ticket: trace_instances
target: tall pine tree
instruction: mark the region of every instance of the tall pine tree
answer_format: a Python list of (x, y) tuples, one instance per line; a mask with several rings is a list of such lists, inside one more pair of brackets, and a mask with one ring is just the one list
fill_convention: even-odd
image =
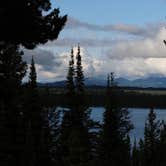
[(157, 119), (156, 121), (156, 114), (153, 109), (151, 109), (148, 115), (148, 116), (147, 120), (145, 124), (144, 139), (144, 149), (145, 161), (145, 165), (148, 166), (157, 166), (158, 164), (157, 158), (158, 148), (160, 133), (160, 123)]
[(32, 58), (30, 68), (29, 78), (28, 87), (28, 96), (26, 105), (25, 110), (26, 110), (25, 115), (25, 143), (25, 147), (26, 151), (23, 157), (24, 163), (24, 165), (30, 166), (34, 164), (42, 166), (47, 165), (45, 164), (49, 165), (51, 161), (49, 150), (49, 146), (50, 132), (48, 118), (48, 111), (47, 109), (43, 109), (41, 105), (40, 100), (38, 93), (37, 84), (37, 76), (35, 67), (35, 63), (33, 57)]
[(79, 94), (83, 94), (84, 92), (84, 85), (85, 87), (84, 82), (84, 76), (82, 64), (82, 60), (80, 52), (80, 47), (78, 44), (78, 48), (76, 58), (77, 62), (76, 60), (76, 79), (75, 77), (76, 81), (76, 92)]
[[(0, 139), (0, 153), (3, 157), (4, 158), (0, 161), (0, 165), (7, 164), (5, 165), (10, 165), (11, 163), (14, 165), (16, 164), (20, 154), (20, 146), (22, 138), (21, 132), (22, 128), (22, 103), (19, 96), (20, 96), (22, 79), (25, 76), (27, 67), (25, 62), (22, 60), (22, 56), (23, 52), (20, 51), (18, 47), (12, 44), (4, 44), (2, 48), (0, 45), (0, 83), (1, 81), (0, 88), (1, 93), (0, 98), (0, 118), (1, 116), (0, 125), (1, 134)], [(3, 162), (4, 159), (4, 163)]]
[(69, 95), (73, 95), (75, 92), (75, 83), (74, 78), (75, 74), (74, 61), (74, 54), (73, 49), (72, 47), (71, 52), (70, 57), (71, 55), (70, 59), (71, 58), (69, 62), (69, 66), (68, 70), (67, 79), (66, 86), (68, 96)]
[(129, 132), (132, 128), (132, 125), (130, 120), (129, 113), (126, 109), (121, 109), (118, 105), (116, 95), (117, 92), (115, 91), (114, 86), (109, 88), (107, 94), (107, 103), (105, 109), (106, 109), (104, 113), (104, 120), (100, 136), (100, 144), (98, 150), (99, 157), (99, 161), (97, 163), (100, 165), (107, 166), (111, 165), (115, 166), (119, 166), (123, 163), (124, 166), (129, 166), (130, 164), (130, 147)]

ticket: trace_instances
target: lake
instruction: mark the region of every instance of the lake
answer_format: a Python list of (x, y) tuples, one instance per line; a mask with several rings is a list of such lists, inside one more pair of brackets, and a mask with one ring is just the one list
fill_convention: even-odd
[[(137, 141), (141, 138), (143, 138), (144, 134), (144, 128), (146, 119), (148, 115), (150, 109), (145, 108), (128, 108), (128, 110), (130, 113), (131, 120), (134, 126), (134, 128), (131, 132), (130, 135), (132, 143), (134, 140), (135, 137)], [(90, 107), (91, 111), (92, 109), (91, 117), (94, 121), (98, 121), (102, 123), (103, 119), (103, 114), (105, 110), (104, 107)], [(166, 109), (154, 109), (155, 113), (156, 111), (157, 119), (162, 120), (166, 120)], [(63, 109), (62, 107), (58, 107), (57, 109)]]

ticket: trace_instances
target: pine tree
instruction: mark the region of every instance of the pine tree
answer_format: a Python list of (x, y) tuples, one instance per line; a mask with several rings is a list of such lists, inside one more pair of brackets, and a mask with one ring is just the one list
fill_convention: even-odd
[[(20, 102), (21, 82), (26, 73), (26, 64), (22, 59), (22, 54), (23, 54), (19, 49), (18, 47), (12, 44), (4, 44), (2, 48), (0, 45), (0, 80), (1, 84), (0, 85), (0, 93), (1, 91), (0, 100), (0, 107), (1, 127), (0, 131), (1, 135), (0, 140), (0, 153), (3, 157), (4, 158), (0, 161), (0, 165), (6, 164), (7, 165), (14, 164), (12, 165), (16, 164), (16, 160), (18, 159), (20, 154), (20, 150), (19, 150), (22, 138), (23, 138), (21, 133), (22, 129), (22, 102)], [(10, 159), (8, 158), (10, 155)], [(4, 159), (4, 163), (3, 162)]]
[(30, 69), (29, 78), (29, 87), (34, 90), (36, 87), (37, 89), (37, 81), (36, 83), (37, 77), (36, 70), (33, 56), (32, 56)]
[(145, 159), (145, 165), (148, 166), (148, 165), (151, 166), (157, 166), (158, 162), (157, 164), (157, 158), (158, 148), (160, 132), (160, 123), (157, 119), (156, 121), (156, 115), (153, 109), (151, 109), (148, 115), (148, 116), (147, 120), (145, 124), (144, 138), (145, 144), (144, 142), (144, 147), (145, 153), (144, 151)]
[(104, 122), (102, 128), (100, 139), (100, 146), (98, 151), (100, 160), (98, 165), (108, 166), (110, 165), (117, 166), (121, 165), (121, 163), (126, 166), (130, 165), (130, 141), (128, 136), (129, 132), (132, 128), (132, 125), (130, 120), (129, 113), (126, 109), (121, 109), (118, 105), (118, 104), (116, 100), (116, 92), (111, 89), (109, 90), (111, 91), (107, 97), (107, 103), (105, 109), (106, 109), (104, 115)]
[(139, 141), (139, 166), (146, 166), (145, 163), (145, 157), (146, 159), (145, 152), (145, 144), (143, 140), (141, 138)]
[(86, 111), (87, 109), (80, 105), (76, 103), (77, 100), (80, 100), (76, 97), (75, 100), (76, 106), (70, 107), (70, 110), (64, 113), (62, 124), (60, 132), (60, 137), (59, 142), (60, 140), (59, 147), (59, 151), (58, 149), (59, 154), (58, 157), (59, 161), (59, 165), (70, 166), (79, 166), (88, 165), (89, 161), (90, 161), (91, 151), (91, 145), (89, 137), (90, 137), (89, 128), (89, 114), (87, 117)]
[(166, 145), (166, 124), (163, 120), (161, 124), (160, 140), (158, 151), (158, 165), (160, 162), (160, 166), (164, 166), (166, 163), (165, 153)]
[[(67, 19), (66, 15), (62, 17), (58, 15), (60, 13), (59, 9), (53, 9), (50, 0), (17, 0), (13, 1), (7, 0), (2, 0), (0, 3), (0, 9), (1, 31), (0, 29), (1, 42), (5, 42), (6, 43), (10, 42), (14, 44), (19, 45), (21, 44), (28, 48), (32, 49), (33, 48), (37, 45), (42, 43), (43, 44), (47, 42), (49, 40), (53, 40), (57, 38), (59, 33), (62, 29)], [(12, 31), (11, 28), (11, 24), (12, 26)]]
[(74, 63), (74, 54), (73, 49), (72, 47), (71, 54), (71, 58), (69, 62), (69, 66), (67, 78), (66, 86), (67, 90), (67, 94), (72, 95), (75, 93), (75, 87), (74, 78), (75, 74)]
[(26, 137), (25, 143), (25, 147), (26, 151), (24, 155), (24, 165), (28, 166), (35, 163), (40, 166), (49, 165), (51, 161), (49, 150), (50, 150), (49, 146), (50, 140), (50, 132), (48, 116), (48, 110), (42, 108), (41, 103), (39, 103), (40, 99), (38, 94), (37, 83), (37, 76), (35, 67), (35, 63), (33, 57), (32, 57), (30, 69), (28, 87), (28, 96), (25, 110), (25, 139)]
[(16, 46), (11, 44), (5, 44), (7, 45), (3, 45), (3, 47), (0, 47), (0, 80), (1, 84), (0, 85), (1, 97), (0, 99), (5, 100), (3, 101), (9, 103), (9, 100), (12, 100), (17, 94), (19, 88), (20, 88), (22, 80), (26, 73), (26, 68), (27, 68), (26, 64), (22, 59), (23, 52), (19, 50), (20, 49)]
[(110, 77), (110, 81), (111, 87), (114, 87), (116, 85), (115, 80), (114, 72), (111, 72)]
[(137, 145), (136, 139), (135, 138), (134, 143), (132, 150), (132, 166), (139, 166), (140, 164), (139, 155), (139, 151)]
[(75, 81), (76, 79), (76, 90), (78, 94), (83, 94), (84, 92), (84, 85), (85, 87), (84, 82), (84, 75), (83, 71), (82, 62), (80, 51), (80, 47), (78, 44), (78, 50), (76, 58), (77, 62), (76, 63), (76, 76)]

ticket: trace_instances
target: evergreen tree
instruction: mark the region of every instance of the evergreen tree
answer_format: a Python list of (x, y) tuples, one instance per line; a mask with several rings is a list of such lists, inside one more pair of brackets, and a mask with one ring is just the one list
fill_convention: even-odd
[(60, 137), (59, 150), (58, 149), (59, 154), (58, 157), (60, 165), (67, 166), (79, 166), (88, 165), (89, 161), (90, 161), (91, 151), (91, 146), (89, 136), (90, 138), (89, 127), (89, 114), (86, 113), (87, 108), (82, 105), (80, 105), (76, 102), (80, 102), (78, 97), (75, 97), (75, 106), (71, 107), (70, 106), (70, 110), (64, 113), (62, 124), (60, 132), (61, 133)]
[[(27, 68), (26, 64), (22, 59), (23, 52), (19, 50), (20, 49), (16, 46), (11, 44), (7, 44), (3, 46), (5, 47), (0, 47), (0, 82), (1, 82), (0, 86), (1, 96), (1, 100), (8, 103), (8, 102), (16, 96), (19, 88), (20, 88), (22, 80), (26, 73), (26, 68)], [(6, 105), (8, 105), (7, 103)]]
[(132, 150), (132, 166), (140, 166), (139, 153), (139, 151), (137, 145), (136, 139), (135, 138), (134, 143)]
[(0, 130), (1, 134), (0, 139), (0, 156), (4, 156), (2, 160), (0, 160), (0, 165), (7, 164), (5, 165), (9, 165), (12, 163), (13, 165), (17, 163), (15, 161), (19, 158), (20, 152), (20, 145), (22, 138), (23, 138), (21, 134), (22, 128), (22, 102), (20, 102), (20, 98), (19, 95), (21, 91), (21, 83), (22, 79), (26, 73), (26, 64), (22, 59), (22, 54), (23, 54), (19, 49), (18, 47), (12, 44), (7, 44), (2, 47), (0, 45), (0, 83), (1, 81), (0, 88), (0, 93), (1, 91), (0, 100), (0, 115), (1, 119)]
[[(59, 33), (62, 29), (66, 21), (67, 17), (63, 15), (63, 17), (59, 16), (59, 9), (53, 9), (50, 0), (17, 0), (13, 1), (7, 0), (2, 0), (0, 3), (0, 9), (1, 31), (0, 29), (1, 42), (5, 42), (6, 43), (10, 42), (17, 45), (21, 44), (28, 48), (33, 48), (37, 45), (42, 43), (43, 44), (47, 42), (49, 40), (53, 40), (57, 38)], [(11, 28), (11, 24), (12, 26), (12, 31)]]
[(110, 77), (110, 83), (111, 87), (114, 87), (116, 85), (115, 81), (115, 77), (114, 72), (111, 72)]
[(143, 140), (141, 138), (139, 141), (139, 166), (146, 166), (145, 163), (145, 157), (146, 159), (145, 152), (145, 145)]
[(37, 84), (37, 76), (35, 67), (35, 63), (33, 57), (32, 57), (30, 69), (28, 87), (28, 96), (25, 111), (25, 148), (26, 150), (24, 156), (23, 155), (24, 161), (24, 165), (30, 166), (36, 164), (34, 165), (38, 165), (42, 166), (51, 164), (51, 158), (49, 150), (50, 150), (49, 146), (50, 140), (50, 133), (48, 115), (48, 111), (47, 109), (43, 109), (41, 105), (40, 100), (38, 93)]
[(158, 152), (158, 165), (163, 166), (166, 164), (165, 152), (166, 146), (166, 125), (164, 121), (162, 121), (161, 126), (160, 138), (160, 142)]
[(36, 87), (37, 89), (37, 81), (36, 83), (37, 77), (36, 70), (33, 55), (32, 57), (30, 69), (29, 78), (29, 87), (34, 90)]
[[(73, 93), (71, 93), (70, 98), (68, 105), (69, 110), (65, 112), (64, 113), (63, 119), (60, 132), (58, 152), (57, 158), (59, 159), (59, 165), (66, 166), (88, 166), (89, 163), (91, 158), (91, 154), (90, 129), (93, 124), (89, 117), (90, 117), (90, 114), (88, 110), (87, 112), (87, 105), (85, 100), (85, 96), (83, 95), (84, 89), (84, 77), (82, 69), (80, 50), (80, 48), (78, 45), (77, 61), (75, 83), (76, 81), (76, 93), (73, 92), (75, 91), (69, 91)], [(72, 74), (69, 74), (70, 72), (73, 73), (73, 65), (72, 67), (69, 71), (68, 75), (71, 81)], [(71, 60), (70, 64), (74, 65), (73, 56), (71, 56)], [(73, 51), (72, 53), (71, 55), (73, 55)]]
[(84, 82), (84, 77), (82, 64), (82, 60), (80, 52), (80, 47), (78, 44), (78, 50), (76, 58), (77, 59), (76, 66), (76, 79), (75, 77), (76, 83), (76, 90), (78, 94), (80, 94), (84, 93), (84, 85), (85, 87)]
[(112, 86), (107, 94), (108, 94), (107, 99), (106, 109), (104, 115), (104, 121), (101, 133), (100, 140), (100, 147), (98, 151), (100, 158), (99, 165), (110, 166), (108, 165), (118, 166), (122, 164), (126, 166), (130, 165), (130, 144), (129, 135), (128, 137), (129, 132), (132, 128), (132, 125), (130, 121), (129, 112), (125, 109), (121, 109), (118, 105), (116, 99), (116, 92)]
[(107, 91), (110, 87), (110, 75), (108, 73), (107, 78)]
[(144, 147), (145, 153), (144, 151), (145, 159), (145, 165), (148, 166), (156, 166), (158, 165), (157, 160), (158, 146), (159, 142), (160, 130), (160, 123), (157, 119), (156, 121), (156, 115), (153, 109), (151, 109), (148, 115), (148, 116), (147, 120), (145, 124), (144, 138), (145, 144), (144, 142)]
[(71, 58), (69, 62), (69, 67), (68, 71), (67, 80), (66, 84), (67, 94), (72, 95), (75, 93), (75, 87), (74, 78), (75, 74), (74, 63), (74, 56), (73, 49), (72, 47), (71, 54)]

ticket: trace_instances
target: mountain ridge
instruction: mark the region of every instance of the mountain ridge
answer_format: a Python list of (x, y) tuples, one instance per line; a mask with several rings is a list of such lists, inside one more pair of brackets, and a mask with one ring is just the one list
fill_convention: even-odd
[[(166, 88), (166, 77), (154, 77), (140, 78), (133, 80), (131, 80), (121, 77), (117, 78), (116, 77), (115, 82), (116, 82), (118, 86), (129, 87), (133, 87), (150, 88), (148, 87), (157, 88)], [(107, 80), (105, 79), (97, 78), (93, 77), (95, 78), (85, 78), (85, 85), (88, 86), (100, 86), (105, 87), (107, 83)], [(43, 83), (41, 82), (38, 83), (38, 86), (43, 87), (44, 86), (53, 87), (64, 87), (67, 81), (63, 80), (62, 81), (50, 82)]]

